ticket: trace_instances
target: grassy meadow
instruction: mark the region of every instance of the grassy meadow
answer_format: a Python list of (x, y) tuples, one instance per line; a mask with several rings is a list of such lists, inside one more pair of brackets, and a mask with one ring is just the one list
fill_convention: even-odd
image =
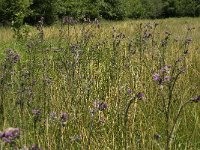
[(14, 37), (14, 31), (9, 28), (0, 27), (0, 146), (2, 150), (10, 149), (37, 150), (65, 150), (69, 149), (76, 150), (80, 149), (87, 150), (184, 150), (200, 150), (200, 144), (200, 39), (200, 18), (178, 18), (176, 19), (148, 20), (131, 20), (115, 22), (94, 22), (90, 23), (57, 25), (46, 27), (40, 22), (37, 27), (27, 27)]

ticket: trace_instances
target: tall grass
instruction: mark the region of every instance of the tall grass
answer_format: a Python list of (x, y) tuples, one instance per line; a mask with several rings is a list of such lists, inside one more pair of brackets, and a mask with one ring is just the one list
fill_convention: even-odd
[[(59, 25), (45, 28), (41, 22), (36, 29), (31, 29), (31, 33), (24, 38), (19, 40), (9, 38), (0, 44), (4, 52), (1, 57), (0, 82), (0, 113), (1, 149), (39, 148), (48, 149), (142, 149), (192, 149), (200, 149), (199, 136), (198, 132), (200, 128), (199, 123), (199, 103), (200, 79), (199, 42), (200, 32), (199, 19), (184, 18), (180, 19), (127, 21), (123, 22), (105, 22), (101, 24), (93, 23)], [(2, 28), (1, 37), (6, 36)]]

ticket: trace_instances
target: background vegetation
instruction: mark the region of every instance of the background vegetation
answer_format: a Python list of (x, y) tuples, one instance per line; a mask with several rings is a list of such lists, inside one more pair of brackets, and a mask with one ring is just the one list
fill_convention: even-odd
[(43, 1), (37, 0), (0, 0), (0, 24), (6, 24), (11, 25), (11, 22), (17, 20), (18, 24), (23, 23), (35, 24), (39, 19), (42, 15), (45, 19), (45, 23), (50, 24), (54, 23), (58, 18), (62, 18), (64, 16), (70, 16), (80, 20), (84, 18), (88, 18), (92, 19), (97, 18), (102, 18), (112, 20), (121, 20), (127, 18), (158, 18), (175, 17), (192, 16), (192, 17), (200, 15), (200, 0), (41, 0)]

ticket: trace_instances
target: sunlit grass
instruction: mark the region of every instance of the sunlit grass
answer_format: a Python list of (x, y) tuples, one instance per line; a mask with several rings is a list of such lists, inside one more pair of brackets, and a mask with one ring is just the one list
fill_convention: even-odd
[[(0, 28), (0, 37), (5, 39), (0, 42), (0, 48), (2, 56), (1, 63), (0, 97), (1, 117), (0, 131), (9, 127), (20, 128), (21, 133), (20, 138), (16, 140), (16, 146), (21, 147), (37, 144), (44, 149), (138, 149), (167, 149), (189, 149), (194, 150), (200, 148), (198, 140), (200, 136), (197, 132), (200, 130), (199, 121), (200, 107), (199, 103), (190, 103), (183, 108), (176, 123), (176, 117), (182, 104), (193, 98), (199, 96), (200, 86), (200, 51), (199, 47), (200, 29), (199, 18), (182, 18), (178, 19), (146, 20), (131, 20), (115, 22), (102, 22), (99, 29), (96, 24), (82, 24), (66, 26), (56, 25), (42, 28), (39, 32), (36, 28), (30, 28), (29, 38), (21, 40), (13, 38), (12, 30), (7, 28)], [(163, 74), (174, 77), (181, 71), (172, 91), (172, 98), (170, 99), (170, 85), (174, 80), (154, 82), (153, 75), (160, 72), (160, 68), (170, 64), (170, 73)], [(167, 138), (167, 129), (171, 130), (175, 124), (170, 146), (166, 148)], [(11, 145), (2, 143), (1, 148), (7, 148)], [(171, 103), (168, 114), (166, 109), (170, 100)], [(4, 51), (8, 48), (12, 49), (5, 54)], [(180, 62), (174, 65), (176, 61), (181, 58)], [(20, 56), (20, 62), (18, 57), (17, 52)]]

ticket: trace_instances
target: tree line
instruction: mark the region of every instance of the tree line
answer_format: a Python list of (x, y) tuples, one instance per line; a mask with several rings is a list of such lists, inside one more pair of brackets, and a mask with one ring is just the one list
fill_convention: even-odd
[(177, 17), (192, 16), (190, 17), (200, 16), (200, 0), (0, 0), (0, 24), (10, 25), (14, 22), (17, 26), (24, 23), (33, 24), (37, 23), (40, 17), (45, 17), (44, 22), (50, 25), (64, 16), (69, 16), (81, 20), (84, 18), (88, 18), (92, 19), (97, 18), (101, 18), (109, 20), (122, 20), (126, 18), (136, 18), (134, 19), (143, 18), (158, 18)]

